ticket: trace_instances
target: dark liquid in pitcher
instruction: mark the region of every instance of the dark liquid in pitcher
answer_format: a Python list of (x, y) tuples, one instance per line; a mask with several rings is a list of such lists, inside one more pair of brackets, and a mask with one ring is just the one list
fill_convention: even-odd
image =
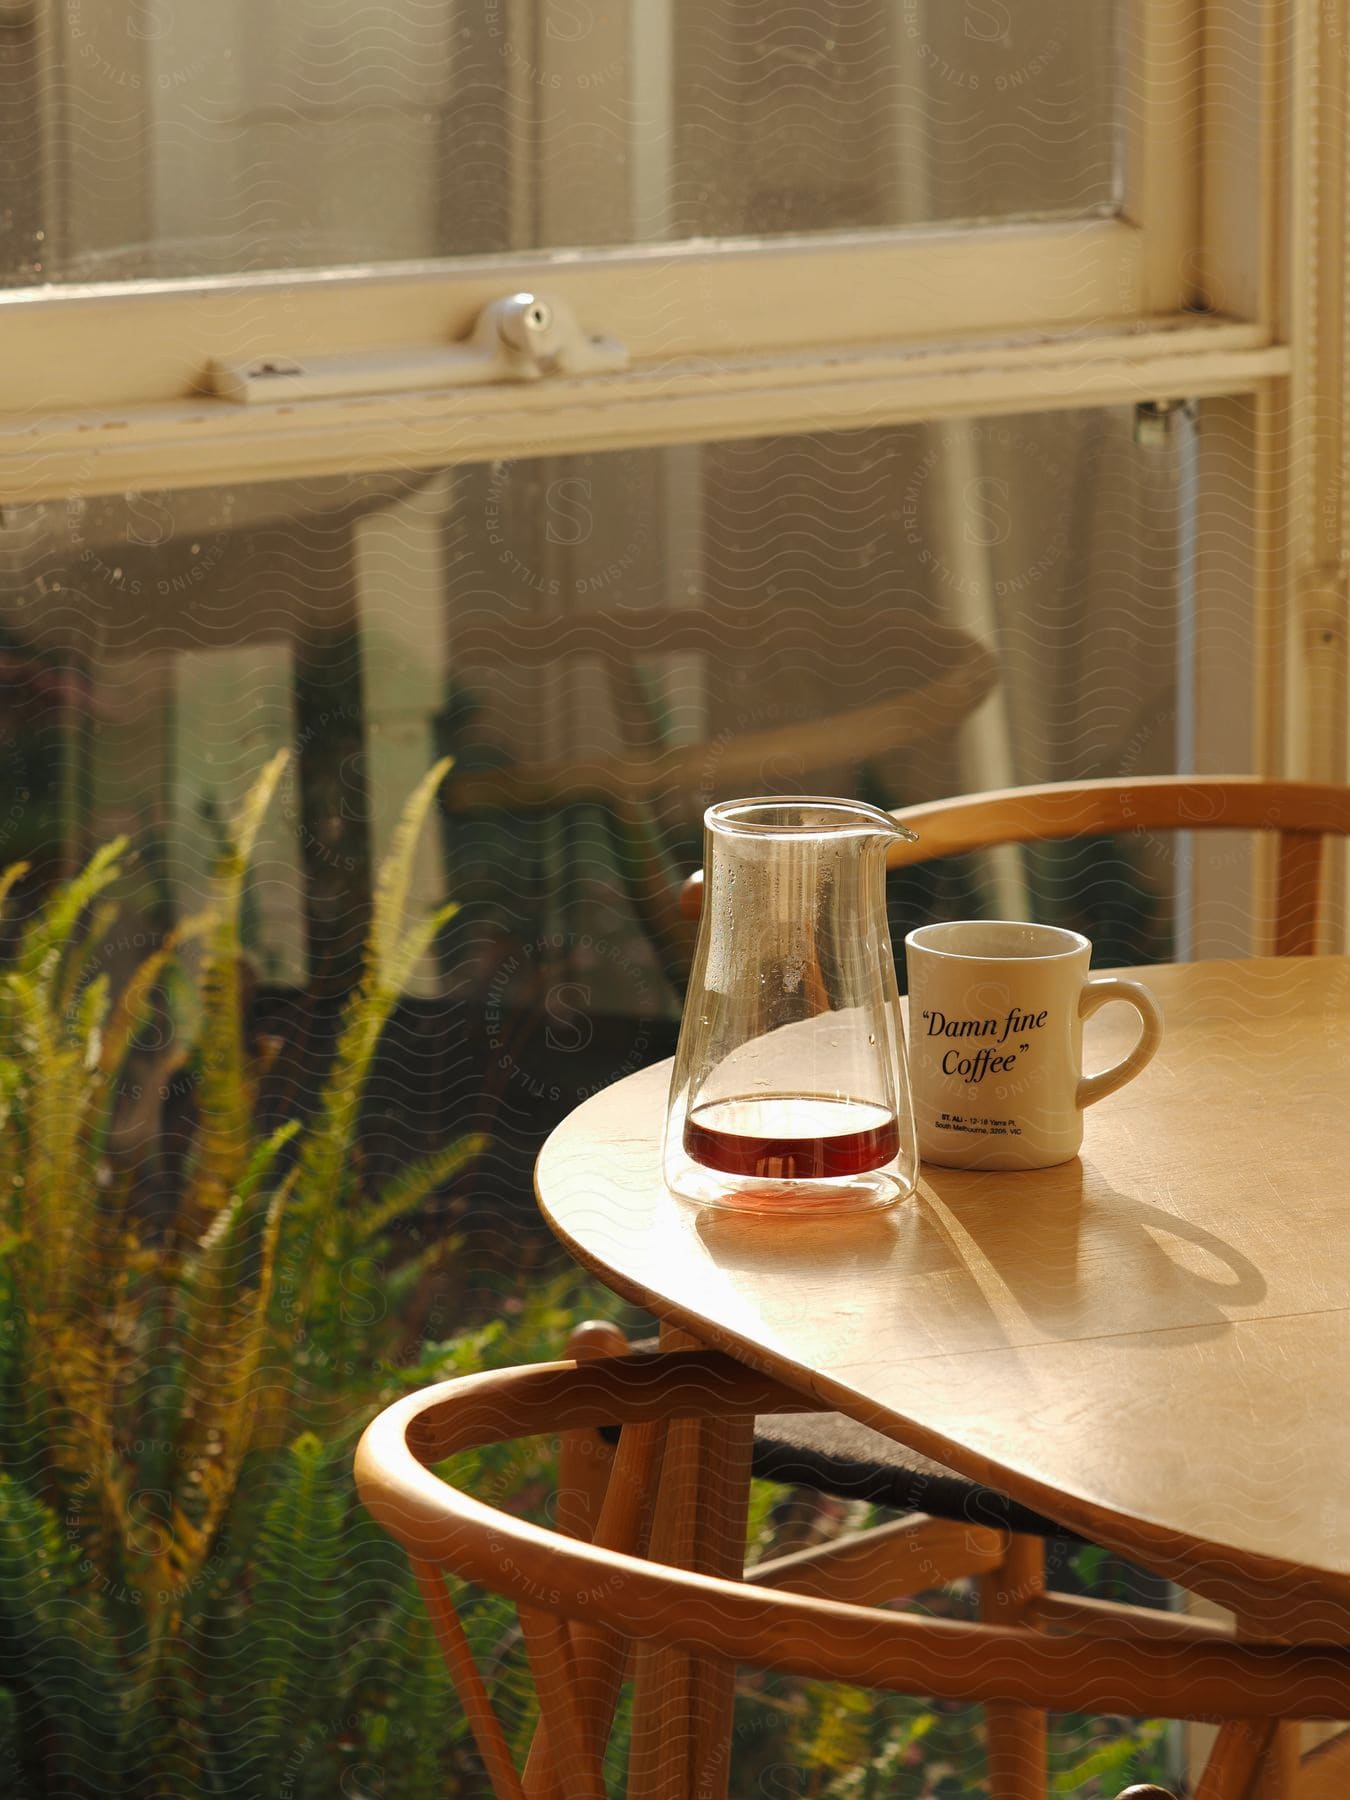
[(853, 1176), (888, 1164), (899, 1151), (899, 1131), (895, 1116), (881, 1105), (866, 1102), (791, 1095), (767, 1095), (715, 1101), (696, 1107), (686, 1120), (683, 1137), (684, 1152), (701, 1165), (729, 1175), (798, 1180), (817, 1180)]

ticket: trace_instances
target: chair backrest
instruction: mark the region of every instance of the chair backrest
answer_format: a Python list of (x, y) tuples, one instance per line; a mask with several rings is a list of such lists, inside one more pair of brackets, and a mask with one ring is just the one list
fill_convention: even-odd
[[(883, 757), (958, 727), (975, 711), (997, 683), (997, 663), (986, 645), (954, 627), (926, 626), (923, 636), (925, 680), (888, 698), (803, 721), (757, 727), (710, 741), (665, 742), (656, 700), (638, 678), (642, 663), (676, 655), (727, 659), (762, 649), (759, 623), (723, 613), (652, 608), (625, 619), (610, 613), (549, 614), (517, 629), (504, 645), (498, 626), (461, 631), (454, 645), (458, 666), (468, 668), (477, 660), (508, 660), (514, 672), (582, 661), (596, 662), (606, 673), (623, 748), (484, 772), (451, 773), (442, 798), (451, 814), (497, 809), (538, 812), (581, 801), (625, 806), (658, 799), (682, 807), (701, 802), (713, 766), (718, 790), (725, 793), (762, 780), (765, 767), (792, 768), (805, 779), (814, 770)], [(903, 669), (915, 662), (912, 636), (883, 621), (869, 637), (869, 651)], [(821, 654), (819, 642), (802, 646), (802, 655)]]
[[(894, 844), (888, 853), (888, 868), (910, 867), (943, 857), (1002, 845), (1175, 830), (1240, 830), (1278, 833), (1274, 937), (1275, 954), (1309, 954), (1316, 950), (1325, 837), (1350, 834), (1350, 787), (1237, 776), (1212, 778), (1168, 776), (1119, 781), (1102, 780), (1008, 789), (941, 800), (897, 810), (895, 816), (918, 834), (918, 842)], [(681, 902), (687, 917), (696, 917), (701, 907), (701, 871), (686, 883)]]
[[(445, 1584), (446, 1570), (515, 1600), (542, 1712), (526, 1780), (548, 1778), (535, 1764), (547, 1757), (577, 1800), (604, 1800), (601, 1756), (625, 1667), (624, 1642), (644, 1642), (798, 1675), (942, 1698), (1147, 1716), (1253, 1718), (1350, 1716), (1350, 1649), (1254, 1647), (1205, 1634), (1198, 1657), (1186, 1621), (1145, 1637), (1053, 1633), (908, 1615), (705, 1575), (644, 1557), (644, 1532), (670, 1420), (821, 1409), (770, 1378), (711, 1352), (671, 1352), (492, 1372), (460, 1378), (396, 1402), (369, 1426), (356, 1453), (358, 1495), (371, 1514), (409, 1553), (426, 1605), (497, 1793), (522, 1800), (525, 1790)], [(624, 1426), (592, 1541), (570, 1538), (475, 1500), (433, 1475), (429, 1465), (484, 1443), (617, 1423)]]
[[(499, 812), (546, 816), (579, 803), (599, 804), (624, 822), (623, 849), (616, 866), (630, 905), (677, 992), (687, 981), (693, 939), (680, 913), (678, 874), (661, 843), (673, 817), (697, 818), (714, 791), (724, 795), (763, 785), (765, 769), (787, 770), (804, 784), (846, 764), (858, 767), (956, 732), (992, 691), (999, 676), (993, 652), (967, 632), (935, 623), (921, 628), (901, 612), (882, 614), (869, 634), (869, 654), (898, 674), (894, 695), (784, 724), (767, 724), (692, 742), (672, 740), (661, 691), (643, 673), (675, 658), (721, 664), (762, 653), (763, 621), (745, 609), (644, 607), (630, 611), (544, 612), (504, 633), (499, 621), (461, 627), (455, 637), (456, 668), (464, 679), (477, 665), (505, 664), (514, 682), (523, 674), (588, 662), (600, 670), (618, 743), (602, 751), (587, 739), (570, 755), (487, 770), (450, 771), (440, 802), (451, 817)], [(812, 668), (825, 650), (824, 627), (810, 612), (791, 615), (779, 637)], [(904, 687), (904, 672), (922, 674), (916, 685)]]

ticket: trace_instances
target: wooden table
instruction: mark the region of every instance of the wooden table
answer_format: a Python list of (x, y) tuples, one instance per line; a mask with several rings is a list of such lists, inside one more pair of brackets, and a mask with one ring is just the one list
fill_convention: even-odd
[[(879, 1215), (783, 1224), (691, 1207), (666, 1191), (658, 1165), (669, 1063), (626, 1078), (584, 1103), (551, 1135), (537, 1166), (538, 1201), (557, 1236), (611, 1287), (712, 1347), (722, 1349), (1236, 1611), (1253, 1634), (1350, 1643), (1350, 958), (1218, 962), (1140, 971), (1163, 1004), (1168, 1030), (1157, 1060), (1133, 1083), (1089, 1113), (1082, 1157), (1051, 1171), (986, 1174), (927, 1168), (913, 1198)], [(1136, 1024), (1113, 1008), (1086, 1028), (1090, 1067), (1115, 1060)]]

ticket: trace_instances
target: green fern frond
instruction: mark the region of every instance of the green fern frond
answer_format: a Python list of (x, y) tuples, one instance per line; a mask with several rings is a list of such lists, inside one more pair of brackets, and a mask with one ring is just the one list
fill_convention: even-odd
[[(397, 1697), (340, 1629), (357, 1562), (347, 1440), (394, 1390), (491, 1356), (500, 1327), (418, 1352), (412, 1295), (451, 1238), (378, 1269), (384, 1307), (357, 1309), (341, 1278), (365, 1246), (483, 1151), (484, 1139), (467, 1137), (413, 1163), (373, 1194), (361, 1153), (361, 1107), (382, 1035), (406, 983), (454, 908), (408, 920), (416, 846), (449, 763), (431, 769), (406, 809), (380, 879), (362, 983), (345, 1009), (336, 1056), (313, 1117), (262, 1135), (256, 1122), (259, 1069), (245, 1034), (239, 916), (255, 846), (286, 759), (274, 758), (251, 791), (217, 866), (210, 912), (183, 924), (128, 977), (100, 975), (101, 935), (112, 912), (99, 901), (118, 876), (123, 843), (108, 846), (46, 906), (0, 983), (0, 1311), (17, 1329), (0, 1333), (0, 1465), (10, 1480), (0, 1499), (0, 1758), (6, 1717), (16, 1718), (22, 1757), (43, 1762), (41, 1790), (83, 1796), (97, 1791), (281, 1793), (288, 1758), (305, 1748), (303, 1782), (324, 1789), (366, 1741), (386, 1745), (373, 1759), (411, 1800), (444, 1790), (446, 1748), (463, 1730), (430, 1635), (412, 1643)], [(176, 1051), (198, 1080), (183, 1204), (170, 1236), (137, 1233), (104, 1149), (127, 1089), (121, 1074), (155, 1022), (172, 1013)], [(392, 1646), (410, 1616), (407, 1566), (386, 1543), (366, 1586)], [(95, 1673), (102, 1698), (87, 1707), (74, 1668)], [(196, 970), (177, 955), (190, 936), (204, 945)], [(0, 878), (0, 906), (25, 871), (18, 865)], [(60, 1739), (62, 1766), (47, 1768), (47, 1742)], [(164, 1494), (151, 1519), (137, 1495)], [(80, 1698), (78, 1730), (64, 1709)]]
[[(0, 979), (0, 1042), (7, 1051), (12, 1049), (14, 1033), (11, 1000), (6, 982)], [(0, 875), (0, 917), (4, 915), (12, 889), (29, 871), (30, 865), (22, 861), (9, 865)]]
[(77, 1009), (79, 997), (92, 959), (101, 947), (119, 912), (116, 902), (96, 902), (90, 910), (86, 927), (72, 943), (65, 956), (60, 986), (55, 1002), (56, 1009), (62, 1017), (70, 1017)]
[[(192, 1300), (182, 1348), (192, 1367), (191, 1391), (192, 1431), (179, 1450), (185, 1480), (182, 1528), (175, 1549), (175, 1585), (190, 1592), (234, 1497), (239, 1471), (252, 1443), (257, 1417), (257, 1378), (266, 1342), (275, 1285), (281, 1222), (294, 1179), (294, 1171), (269, 1200), (255, 1252), (248, 1241), (248, 1210), (242, 1197), (233, 1196), (226, 1213), (207, 1234), (211, 1241), (192, 1273)], [(256, 1278), (246, 1279), (250, 1262), (256, 1262)]]
[(269, 762), (232, 819), (226, 847), (218, 863), (213, 883), (213, 921), (199, 984), (202, 1011), (199, 1060), (199, 1142), (194, 1187), (194, 1209), (207, 1217), (235, 1190), (246, 1162), (256, 1096), (256, 1079), (246, 1057), (240, 963), (243, 952), (240, 935), (240, 910), (249, 861), (263, 820), (288, 758), (283, 750)]
[(343, 1515), (324, 1449), (317, 1437), (305, 1433), (291, 1446), (278, 1490), (267, 1507), (257, 1533), (253, 1581), (245, 1624), (246, 1710), (248, 1735), (275, 1772), (280, 1769), (293, 1736), (306, 1715), (322, 1718), (336, 1674), (336, 1646), (342, 1606)]
[(282, 1153), (303, 1129), (299, 1120), (288, 1120), (278, 1127), (254, 1149), (248, 1161), (237, 1190), (240, 1198), (248, 1202), (262, 1188)]
[(393, 951), (387, 981), (370, 979), (360, 984), (348, 1001), (333, 1063), (326, 1080), (320, 1118), (307, 1136), (302, 1157), (296, 1225), (311, 1245), (331, 1217), (343, 1192), (350, 1150), (355, 1139), (361, 1103), (374, 1058), (384, 1030), (411, 973), (453, 908), (441, 908), (411, 928)]
[(300, 1217), (327, 1213), (341, 1190), (343, 1170), (355, 1133), (362, 1096), (382, 1034), (414, 968), (455, 908), (447, 905), (432, 912), (381, 952), (373, 931), (366, 974), (346, 1003), (335, 1056), (326, 1080), (321, 1116), (307, 1137), (302, 1166)]
[(453, 763), (453, 758), (446, 757), (438, 761), (421, 780), (406, 805), (393, 835), (376, 882), (372, 908), (372, 960), (377, 970), (386, 965), (402, 935), (408, 895), (417, 849), (428, 812)]
[(119, 1760), (119, 1672), (104, 1609), (97, 1593), (84, 1591), (57, 1516), (7, 1475), (0, 1474), (0, 1684), (29, 1695), (53, 1747), (49, 1791), (74, 1795), (116, 1791)]
[(162, 946), (143, 960), (113, 1001), (100, 1037), (96, 1081), (90, 1086), (86, 1107), (85, 1132), (89, 1157), (95, 1164), (102, 1158), (114, 1121), (119, 1092), (119, 1080), (140, 1036), (151, 1024), (151, 999), (169, 971), (177, 967), (176, 957), (185, 940), (205, 927), (202, 919), (195, 919), (174, 931)]
[(106, 974), (100, 974), (87, 984), (75, 1004), (71, 1032), (85, 1072), (92, 1074), (99, 1066), (102, 1054), (102, 1036), (110, 1005), (110, 984)]
[(199, 1126), (193, 1196), (197, 1213), (208, 1217), (236, 1187), (246, 1161), (255, 1095), (245, 1055), (242, 993), (236, 919), (223, 920), (212, 934), (199, 982), (202, 1017), (197, 1061), (199, 1076)]
[(231, 820), (228, 844), (218, 870), (218, 879), (236, 884), (236, 900), (242, 888), (262, 824), (289, 759), (289, 751), (283, 749), (275, 754), (265, 766)]
[(6, 867), (0, 874), (0, 914), (2, 914), (8, 902), (9, 896), (16, 884), (29, 872), (31, 865), (26, 861), (19, 861)]
[(135, 1769), (129, 1769), (128, 1791), (181, 1796), (227, 1791), (204, 1783), (203, 1776), (211, 1767), (210, 1735), (207, 1728), (207, 1660), (201, 1645), (187, 1632), (174, 1630), (166, 1634), (144, 1668), (132, 1695), (126, 1735), (135, 1755)]
[[(317, 1223), (337, 1204), (345, 1185), (364, 1085), (389, 1011), (363, 984), (353, 992), (346, 1004), (333, 1062), (326, 1078), (318, 1116), (305, 1138), (299, 1161), (300, 1174), (293, 1220), (297, 1234), (312, 1242)], [(308, 1259), (302, 1254), (296, 1259), (303, 1265)]]
[(107, 1077), (118, 1075), (140, 1036), (150, 1023), (150, 1002), (167, 969), (174, 965), (181, 950), (210, 929), (214, 922), (212, 914), (200, 913), (179, 923), (159, 947), (144, 959), (130, 977), (115, 1000), (105, 1031), (101, 1067)]
[(55, 987), (58, 971), (82, 916), (95, 899), (119, 878), (122, 871), (120, 859), (128, 847), (128, 838), (121, 836), (97, 850), (81, 872), (60, 887), (24, 935), (16, 967), (23, 975), (42, 979), (50, 989)]
[(381, 1714), (368, 1725), (371, 1761), (384, 1772), (386, 1789), (403, 1800), (440, 1800), (446, 1791), (446, 1761), (461, 1721), (446, 1663), (419, 1600), (411, 1596), (393, 1622), (392, 1658), (386, 1688), (388, 1697)]
[(70, 1290), (89, 1193), (97, 1191), (95, 1175), (82, 1142), (81, 1123), (89, 1080), (80, 1050), (71, 1046), (51, 1008), (49, 983), (40, 975), (10, 970), (4, 978), (15, 1057), (23, 1073), (17, 1095), (24, 1114), (23, 1172), (21, 1177), (22, 1225), (31, 1243), (31, 1309), (37, 1314), (59, 1307)]
[(378, 879), (364, 978), (347, 1001), (318, 1116), (306, 1136), (299, 1162), (296, 1201), (287, 1224), (286, 1255), (288, 1262), (305, 1271), (298, 1310), (303, 1321), (315, 1291), (331, 1223), (349, 1185), (351, 1153), (369, 1073), (384, 1030), (411, 973), (455, 908), (443, 905), (404, 931), (402, 927), (418, 838), (438, 788), (451, 764), (444, 758), (429, 771), (406, 806)]
[(856, 1766), (837, 1776), (823, 1791), (824, 1800), (869, 1800), (872, 1795), (889, 1794), (911, 1766), (916, 1747), (939, 1723), (937, 1715), (915, 1704), (907, 1709), (909, 1715), (892, 1728), (884, 1731), (880, 1747), (866, 1753)]
[[(1167, 1728), (1159, 1721), (1147, 1721), (1135, 1727), (1134, 1732), (1092, 1748), (1071, 1766), (1051, 1778), (1050, 1793), (1055, 1796), (1080, 1794), (1094, 1782), (1104, 1783), (1103, 1791), (1114, 1791), (1116, 1784), (1134, 1775), (1139, 1779), (1138, 1760), (1159, 1742)], [(1143, 1778), (1150, 1778), (1145, 1770)]]
[(448, 1145), (438, 1152), (410, 1163), (386, 1184), (375, 1201), (358, 1215), (357, 1231), (361, 1239), (367, 1240), (375, 1236), (445, 1183), (457, 1175), (471, 1162), (484, 1153), (490, 1142), (485, 1135), (471, 1135)]
[(375, 980), (391, 1005), (402, 995), (418, 963), (428, 950), (441, 930), (459, 912), (458, 904), (452, 902), (443, 905), (412, 925), (390, 948), (376, 970)]

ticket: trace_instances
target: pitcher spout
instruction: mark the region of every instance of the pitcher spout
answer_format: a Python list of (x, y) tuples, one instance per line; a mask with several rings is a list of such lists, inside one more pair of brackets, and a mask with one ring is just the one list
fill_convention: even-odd
[(893, 814), (860, 802), (857, 805), (860, 811), (870, 816), (875, 834), (889, 841), (913, 843), (918, 841), (918, 834), (910, 828), (899, 821)]

